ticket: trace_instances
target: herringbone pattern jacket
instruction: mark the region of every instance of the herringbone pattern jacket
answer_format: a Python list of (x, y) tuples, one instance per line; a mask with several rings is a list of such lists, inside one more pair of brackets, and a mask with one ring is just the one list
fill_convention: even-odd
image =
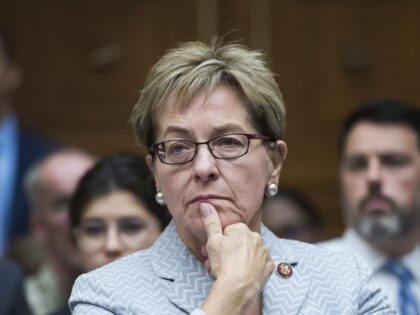
[[(214, 280), (204, 267), (186, 247), (180, 239), (172, 222), (150, 249), (132, 254), (87, 274), (80, 276), (75, 285), (70, 300), (70, 306), (74, 314), (80, 315), (113, 314), (164, 315), (189, 314), (198, 309), (207, 296), (213, 284)], [(263, 291), (263, 313), (267, 315), (282, 314), (286, 315), (303, 314), (313, 315), (364, 314), (395, 314), (389, 308), (387, 301), (382, 295), (379, 289), (372, 288), (368, 283), (369, 270), (363, 262), (355, 255), (335, 252), (319, 247), (295, 241), (281, 240), (274, 236), (269, 230), (262, 226), (261, 232), (264, 242), (270, 250), (275, 264), (286, 262), (293, 266), (293, 275), (288, 279), (281, 278), (273, 271)]]

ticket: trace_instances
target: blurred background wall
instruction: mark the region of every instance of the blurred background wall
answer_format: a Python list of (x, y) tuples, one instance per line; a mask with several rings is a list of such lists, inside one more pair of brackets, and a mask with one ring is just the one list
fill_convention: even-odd
[(415, 0), (125, 0), (0, 0), (0, 24), (15, 38), (24, 75), (24, 83), (18, 98), (17, 109), (23, 124), (59, 142), (79, 147), (100, 155), (118, 151), (138, 151), (128, 121), (131, 109), (137, 98), (149, 68), (165, 51), (180, 42), (198, 39), (208, 41), (212, 35), (225, 35), (226, 40), (241, 40), (245, 44), (265, 52), (275, 72), (288, 107), (288, 127), (286, 140), (289, 147), (289, 154), (280, 184), (299, 187), (316, 202), (321, 210), (327, 227), (327, 237), (339, 234), (342, 228), (337, 169), (336, 139), (341, 120), (348, 111), (373, 98), (391, 97), (420, 105), (420, 1)]

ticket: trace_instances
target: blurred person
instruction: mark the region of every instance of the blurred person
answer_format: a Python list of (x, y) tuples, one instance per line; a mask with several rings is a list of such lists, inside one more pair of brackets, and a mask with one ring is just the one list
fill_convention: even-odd
[[(74, 239), (82, 264), (84, 273), (90, 271), (136, 251), (150, 247), (158, 237), (171, 218), (165, 207), (155, 203), (153, 190), (151, 173), (143, 159), (137, 155), (124, 153), (109, 156), (99, 161), (81, 180), (72, 199), (70, 209), (70, 221)], [(61, 311), (53, 314), (71, 314), (67, 305)]]
[(214, 40), (210, 45), (198, 42), (180, 44), (177, 48), (169, 50), (152, 68), (132, 114), (132, 121), (137, 138), (149, 150), (146, 160), (155, 180), (157, 202), (168, 207), (173, 219), (150, 249), (139, 251), (78, 277), (69, 302), (73, 314), (205, 314), (209, 315), (292, 314), (384, 314), (392, 314), (380, 290), (367, 285), (367, 266), (353, 254), (340, 253), (305, 243), (278, 238), (261, 224), (263, 200), (276, 194), (281, 169), (287, 153), (287, 146), (283, 140), (285, 123), (285, 109), (281, 93), (271, 71), (267, 66), (262, 54), (238, 44), (223, 44)]
[(1, 258), (0, 259), (0, 315), (30, 315), (31, 313), (28, 307), (24, 293), (23, 286), (23, 278), (18, 266), (13, 263)]
[(346, 250), (360, 254), (373, 269), (372, 280), (387, 292), (393, 305), (403, 314), (420, 314), (420, 249), (419, 244), (420, 224), (420, 110), (392, 100), (385, 100), (368, 104), (350, 113), (344, 121), (339, 142), (339, 150), (341, 157), (340, 174), (343, 206), (347, 228), (342, 236), (321, 244), (327, 247), (340, 250)]
[(45, 255), (44, 247), (30, 234), (26, 234), (19, 237), (10, 242), (8, 249), (6, 253), (6, 257), (11, 260), (18, 264), (25, 278), (26, 277), (35, 274), (41, 267), (43, 263)]
[(169, 222), (170, 218), (166, 208), (155, 203), (153, 188), (149, 183), (152, 179), (150, 171), (142, 158), (133, 154), (123, 153), (109, 156), (101, 160), (89, 171), (85, 175), (80, 182), (72, 200), (70, 216), (71, 228), (74, 233), (75, 242), (82, 261), (83, 270), (87, 272), (104, 265), (116, 259), (141, 249), (145, 249), (151, 246)]
[(29, 218), (27, 201), (23, 189), (23, 178), (30, 165), (53, 150), (54, 146), (47, 140), (37, 135), (30, 131), (22, 129), (14, 107), (15, 96), (21, 84), (22, 78), (21, 70), (18, 64), (17, 56), (15, 48), (11, 40), (4, 30), (0, 29), (0, 257), (4, 255), (8, 246), (9, 242), (20, 236), (28, 233), (29, 229)]
[(80, 261), (69, 236), (69, 203), (72, 196), (80, 179), (94, 163), (94, 158), (85, 152), (74, 149), (62, 149), (49, 155), (37, 163), (30, 169), (25, 178), (25, 184), (31, 211), (31, 226), (33, 234), (42, 247), (45, 253), (45, 260), (39, 271), (25, 280), (25, 290), (30, 307), (35, 315), (44, 315), (61, 307), (66, 303), (75, 278), (80, 272), (81, 268)]
[(273, 198), (265, 199), (262, 215), (262, 222), (279, 238), (293, 239), (305, 242), (312, 243), (320, 241), (322, 237), (323, 224), (318, 210), (314, 204), (299, 190), (291, 188), (280, 188), (277, 194)]

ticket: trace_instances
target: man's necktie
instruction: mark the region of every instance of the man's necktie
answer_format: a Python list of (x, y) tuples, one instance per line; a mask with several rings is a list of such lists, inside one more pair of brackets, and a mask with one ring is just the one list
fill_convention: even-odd
[(398, 261), (394, 260), (390, 260), (385, 264), (384, 269), (388, 272), (395, 276), (399, 281), (399, 290), (398, 294), (399, 300), (399, 306), (401, 315), (420, 315), (420, 311), (415, 296), (410, 288), (410, 285), (414, 279), (412, 273), (402, 264)]

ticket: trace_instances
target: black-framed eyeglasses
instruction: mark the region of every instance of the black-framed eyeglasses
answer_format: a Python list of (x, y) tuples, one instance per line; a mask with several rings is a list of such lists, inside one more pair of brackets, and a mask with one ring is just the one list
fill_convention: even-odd
[(171, 165), (184, 164), (193, 160), (196, 156), (198, 146), (205, 144), (215, 159), (232, 159), (240, 157), (248, 153), (250, 140), (257, 139), (268, 141), (274, 141), (271, 137), (258, 134), (251, 134), (233, 133), (219, 136), (203, 142), (196, 142), (188, 140), (170, 140), (157, 143), (152, 145), (150, 150), (151, 154), (156, 154), (162, 163)]

